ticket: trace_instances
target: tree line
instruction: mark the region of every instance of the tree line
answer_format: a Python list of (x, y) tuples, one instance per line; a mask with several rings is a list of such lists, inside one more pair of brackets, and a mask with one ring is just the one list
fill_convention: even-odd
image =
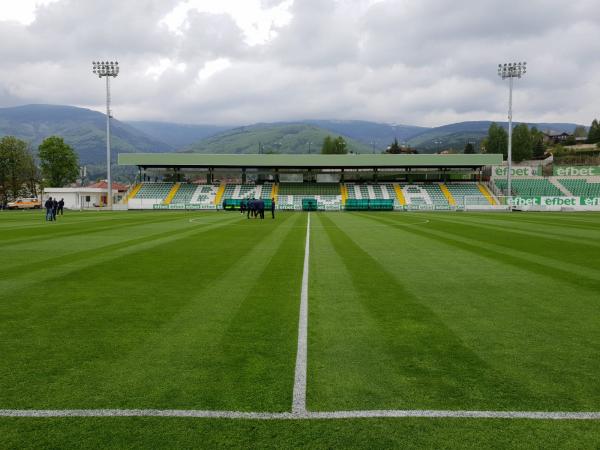
[[(518, 162), (535, 158), (543, 158), (546, 150), (546, 146), (544, 142), (544, 133), (540, 131), (533, 125), (530, 129), (527, 124), (521, 123), (514, 127), (512, 138), (512, 160)], [(504, 127), (494, 122), (490, 126), (488, 133), (482, 144), (487, 153), (501, 153), (506, 160), (508, 153), (508, 134)]]
[(37, 197), (44, 187), (60, 187), (73, 182), (77, 179), (79, 172), (79, 163), (77, 153), (58, 136), (47, 137), (38, 147), (37, 155), (32, 151), (28, 143), (13, 136), (5, 136), (0, 139), (0, 205), (20, 197)]
[[(512, 141), (512, 157), (513, 161), (518, 162), (531, 159), (539, 159), (543, 158), (547, 149), (544, 133), (540, 131), (533, 125), (530, 129), (526, 123), (521, 123), (514, 127)], [(508, 134), (504, 127), (496, 123), (492, 123), (489, 128), (487, 137), (483, 140), (482, 145), (485, 149), (486, 153), (501, 153), (506, 160), (508, 151)], [(577, 126), (573, 133), (565, 142), (566, 145), (573, 145), (577, 142), (576, 137), (586, 138), (587, 143), (596, 144), (600, 144), (600, 124), (597, 119), (594, 119), (588, 131), (582, 126)], [(466, 147), (464, 152), (467, 153)]]
[[(348, 146), (346, 140), (341, 136), (334, 138), (327, 136), (324, 140), (321, 151), (321, 154), (348, 154)], [(416, 149), (411, 148), (410, 146), (400, 146), (396, 138), (392, 143), (383, 153), (394, 154), (414, 154), (418, 153)]]

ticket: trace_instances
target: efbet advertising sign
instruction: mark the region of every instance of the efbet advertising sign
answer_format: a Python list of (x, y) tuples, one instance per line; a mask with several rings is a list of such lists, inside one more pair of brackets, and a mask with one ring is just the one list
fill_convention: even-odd
[[(536, 166), (512, 166), (511, 171), (513, 177), (523, 177), (542, 176), (542, 165)], [(492, 166), (492, 177), (497, 178), (502, 178), (507, 177), (508, 173), (508, 166)]]
[(553, 171), (554, 176), (600, 176), (600, 166), (554, 166)]
[(553, 207), (560, 206), (558, 207), (569, 206), (600, 206), (600, 198), (578, 197), (572, 197), (564, 196), (562, 197), (515, 197), (508, 201), (513, 206), (532, 206)]

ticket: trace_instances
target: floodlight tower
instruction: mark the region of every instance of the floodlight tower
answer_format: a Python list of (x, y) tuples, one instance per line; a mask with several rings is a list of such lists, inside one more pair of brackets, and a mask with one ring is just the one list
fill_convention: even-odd
[(107, 169), (107, 206), (110, 211), (113, 205), (112, 190), (111, 159), (110, 126), (111, 113), (110, 106), (111, 97), (110, 96), (110, 78), (112, 77), (116, 78), (119, 73), (119, 63), (115, 61), (94, 61), (92, 64), (93, 73), (99, 76), (99, 78), (106, 77), (106, 135)]
[(498, 74), (503, 80), (507, 78), (509, 79), (509, 102), (508, 117), (509, 121), (508, 140), (508, 159), (507, 186), (509, 199), (512, 199), (512, 189), (511, 185), (512, 179), (512, 102), (513, 80), (515, 78), (520, 78), (527, 73), (527, 62), (516, 62), (513, 63), (498, 64)]

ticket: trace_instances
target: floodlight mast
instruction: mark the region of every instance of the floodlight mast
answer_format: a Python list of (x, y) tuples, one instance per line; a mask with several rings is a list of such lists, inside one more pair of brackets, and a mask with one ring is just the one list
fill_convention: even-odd
[(507, 182), (507, 187), (509, 199), (509, 202), (512, 203), (512, 102), (513, 80), (515, 78), (520, 78), (527, 73), (527, 62), (516, 62), (514, 63), (506, 63), (498, 65), (498, 74), (503, 80), (507, 78), (509, 79), (509, 101), (508, 118), (509, 122), (508, 139), (508, 153), (507, 157), (508, 161)]
[(111, 211), (113, 206), (112, 187), (111, 160), (111, 150), (110, 127), (111, 112), (110, 107), (111, 98), (110, 93), (110, 78), (112, 77), (116, 78), (119, 73), (119, 63), (116, 61), (94, 61), (92, 64), (93, 73), (99, 76), (99, 78), (106, 77), (106, 146), (107, 168), (107, 208)]

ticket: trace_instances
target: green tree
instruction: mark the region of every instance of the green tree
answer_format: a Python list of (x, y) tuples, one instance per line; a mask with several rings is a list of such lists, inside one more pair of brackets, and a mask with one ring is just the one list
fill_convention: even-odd
[(65, 144), (63, 139), (57, 136), (51, 136), (43, 141), (39, 147), (39, 155), (42, 173), (47, 185), (51, 187), (60, 187), (73, 182), (77, 179), (79, 171), (78, 157), (74, 151), (69, 145)]
[(23, 163), (23, 173), (25, 181), (25, 188), (30, 196), (34, 197), (38, 197), (38, 190), (42, 188), (41, 184), (41, 176), (40, 171), (37, 165), (33, 154), (28, 147)]
[(397, 140), (397, 138), (395, 138), (393, 143), (386, 149), (386, 153), (393, 154), (398, 154), (402, 153), (402, 150)]
[(522, 123), (514, 127), (512, 143), (513, 143), (512, 150), (512, 157), (513, 161), (518, 162), (525, 160), (531, 159), (533, 154), (533, 148), (530, 131), (527, 124)]
[(332, 139), (329, 135), (324, 138), (324, 139), (321, 151), (322, 154), (333, 154), (333, 144)]
[(533, 157), (539, 159), (543, 158), (546, 152), (546, 146), (544, 143), (543, 139), (536, 138), (533, 142)]
[(27, 143), (12, 136), (5, 136), (0, 141), (0, 202), (5, 202), (14, 199), (22, 194), (27, 180), (27, 169), (30, 164), (34, 164), (33, 159), (27, 148)]
[(576, 126), (576, 127), (573, 134), (576, 138), (587, 138), (588, 134), (588, 133), (585, 127), (580, 125), (578, 126)]
[(486, 142), (486, 153), (494, 153), (503, 154), (504, 158), (507, 159), (508, 137), (507, 132), (503, 127), (499, 125), (494, 122), (490, 125)]
[(530, 130), (533, 158), (540, 159), (544, 157), (546, 150), (546, 146), (544, 142), (544, 132), (539, 131), (534, 125)]
[(475, 153), (475, 149), (472, 143), (470, 142), (468, 142), (465, 146), (464, 150), (464, 154), (473, 154)]
[(338, 136), (333, 142), (334, 146), (334, 153), (337, 154), (347, 154), (348, 152), (347, 142), (345, 140), (342, 136)]
[(344, 154), (348, 153), (347, 143), (343, 137), (339, 136), (334, 139), (328, 136), (324, 140), (323, 145), (321, 151), (322, 154)]
[(566, 138), (565, 143), (565, 145), (568, 146), (576, 145), (576, 139), (574, 135), (570, 135)]
[(596, 143), (600, 142), (600, 124), (597, 119), (594, 119), (590, 127), (588, 134), (588, 143)]

